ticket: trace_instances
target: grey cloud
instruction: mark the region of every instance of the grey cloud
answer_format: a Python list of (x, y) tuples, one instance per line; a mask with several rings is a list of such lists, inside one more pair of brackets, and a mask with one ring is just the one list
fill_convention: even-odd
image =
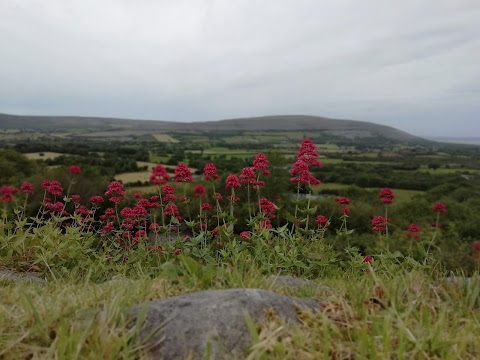
[(448, 134), (453, 130), (470, 135), (478, 130), (475, 121), (479, 117), (480, 51), (480, 3), (475, 0), (406, 0), (401, 2), (340, 0), (332, 2), (309, 0), (222, 1), (166, 0), (116, 1), (72, 0), (67, 2), (59, 0), (25, 1), (3, 0), (0, 6), (0, 46), (4, 49), (0, 71), (0, 112), (111, 116), (186, 121), (287, 113), (296, 113), (374, 121), (395, 126), (414, 133), (421, 133), (429, 129), (437, 135)]

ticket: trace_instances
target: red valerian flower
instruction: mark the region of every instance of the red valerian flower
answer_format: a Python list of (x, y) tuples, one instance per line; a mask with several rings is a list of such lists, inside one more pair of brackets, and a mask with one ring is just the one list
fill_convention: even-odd
[(473, 241), (471, 244), (471, 248), (473, 253), (476, 255), (480, 254), (480, 241)]
[(250, 241), (250, 234), (246, 231), (244, 231), (240, 233), (240, 236), (242, 240), (246, 241)]
[(114, 219), (116, 218), (115, 214), (115, 210), (112, 208), (107, 208), (104, 213), (106, 219), (107, 218)]
[(63, 189), (59, 181), (55, 180), (44, 180), (42, 183), (41, 188), (45, 190), (52, 195), (57, 196), (61, 196), (63, 192)]
[(132, 212), (132, 217), (134, 217), (138, 218), (143, 217), (148, 215), (148, 211), (142, 206), (141, 205), (137, 205), (133, 207)]
[(133, 241), (137, 243), (139, 243), (141, 240), (146, 238), (147, 236), (145, 230), (138, 230), (135, 234)]
[(137, 205), (145, 208), (146, 209), (158, 208), (158, 203), (154, 202), (151, 202), (147, 199), (140, 199), (137, 204)]
[(140, 193), (134, 193), (133, 195), (134, 199), (140, 199), (142, 198), (142, 194)]
[(34, 189), (33, 184), (32, 184), (28, 182), (23, 182), (20, 188), (20, 189), (24, 194), (33, 195), (34, 193)]
[(299, 184), (312, 185), (319, 185), (320, 181), (310, 172), (307, 161), (306, 163), (303, 159), (298, 159), (294, 164), (290, 172), (291, 178), (291, 182)]
[(174, 203), (171, 203), (167, 204), (164, 211), (165, 215), (170, 216), (175, 216), (179, 215), (179, 212), (176, 204)]
[(123, 218), (128, 218), (132, 216), (132, 209), (129, 207), (124, 207), (120, 212), (120, 216)]
[(160, 230), (160, 226), (159, 224), (154, 222), (155, 223), (151, 223), (149, 227), (150, 232), (151, 231), (155, 231), (153, 232)]
[(314, 144), (312, 140), (308, 139), (304, 139), (301, 144), (299, 150), (297, 154), (297, 159), (302, 161), (310, 165), (318, 167), (322, 167), (322, 165), (317, 159), (319, 155)]
[(351, 211), (350, 208), (346, 207), (343, 207), (341, 210), (342, 215), (349, 215)]
[(174, 187), (170, 185), (166, 185), (162, 187), (162, 194), (166, 195), (169, 194), (174, 194), (175, 192), (175, 187)]
[(124, 190), (123, 186), (120, 182), (116, 181), (114, 181), (110, 183), (107, 188), (107, 193), (106, 191), (105, 196), (109, 196), (116, 195), (124, 196)]
[(89, 210), (85, 205), (80, 205), (75, 211), (76, 214), (79, 214), (86, 217), (89, 216), (93, 215), (93, 211)]
[(351, 201), (350, 198), (346, 197), (337, 197), (335, 200), (338, 204), (343, 205), (349, 205)]
[(132, 208), (128, 207), (123, 208), (120, 212), (120, 216), (123, 218), (140, 218), (146, 216), (147, 216), (148, 212), (147, 211), (143, 206), (137, 205)]
[(393, 201), (395, 197), (395, 196), (391, 188), (382, 188), (378, 196), (383, 204), (391, 204)]
[(262, 187), (265, 186), (265, 182), (263, 181), (255, 181), (253, 188), (254, 190), (258, 190)]
[(373, 257), (369, 255), (368, 255), (364, 256), (364, 257), (362, 261), (362, 264), (372, 264), (373, 262)]
[(109, 198), (109, 201), (115, 204), (116, 205), (117, 205), (122, 201), (123, 197), (119, 196), (113, 196)]
[(249, 185), (257, 183), (256, 182), (255, 168), (253, 167), (246, 167), (242, 169), (240, 176), (240, 182), (245, 185)]
[(71, 195), (71, 197), (70, 197), (73, 203), (77, 204), (80, 203), (81, 198), (80, 195), (78, 195), (74, 194), (76, 195)]
[(223, 199), (223, 198), (222, 194), (221, 194), (217, 192), (215, 193), (215, 197), (218, 201), (222, 201)]
[(176, 200), (178, 198), (175, 195), (171, 194), (167, 194), (162, 197), (162, 201), (165, 203), (171, 202)]
[(265, 175), (269, 175), (270, 171), (268, 170), (269, 162), (266, 155), (263, 153), (259, 153), (261, 154), (257, 154), (253, 162), (253, 168), (257, 171), (261, 172)]
[(206, 177), (204, 177), (206, 181), (212, 181), (220, 178), (220, 177), (217, 172), (217, 169), (213, 163), (207, 163), (204, 168), (203, 172), (205, 176)]
[(160, 165), (156, 165), (156, 166), (152, 168), (150, 178), (149, 180), (151, 184), (158, 185), (165, 185), (170, 178), (170, 175), (169, 175), (164, 167)]
[(93, 196), (90, 198), (90, 202), (95, 205), (98, 206), (99, 204), (104, 202), (104, 200), (102, 196)]
[(372, 227), (372, 231), (381, 232), (385, 231), (386, 229), (386, 225), (388, 220), (381, 216), (374, 216), (371, 223)]
[(154, 252), (156, 256), (162, 257), (165, 255), (163, 254), (164, 250), (163, 247), (161, 245), (157, 245), (155, 246), (147, 246), (148, 250)]
[(422, 230), (420, 226), (416, 224), (413, 223), (409, 225), (407, 229), (408, 229), (409, 232), (421, 232)]
[(64, 204), (61, 202), (57, 202), (55, 203), (51, 203), (47, 204), (47, 208), (53, 213), (62, 213), (64, 209)]
[(73, 165), (69, 167), (69, 172), (72, 174), (81, 174), (82, 172), (82, 170), (80, 166), (78, 165)]
[(204, 211), (208, 211), (212, 210), (212, 206), (208, 203), (202, 203), (201, 206), (201, 210)]
[(421, 232), (422, 230), (420, 226), (416, 224), (413, 223), (408, 226), (407, 231), (408, 231), (406, 235), (407, 237), (412, 238), (419, 239), (421, 236)]
[(329, 219), (322, 215), (318, 215), (316, 218), (316, 222), (317, 226), (326, 227), (328, 227), (329, 223)]
[(113, 222), (109, 222), (99, 231), (103, 233), (108, 233), (113, 231), (114, 229), (114, 224)]
[(446, 213), (446, 205), (444, 203), (438, 202), (433, 205), (432, 210), (433, 212)]
[(121, 202), (126, 193), (124, 190), (123, 186), (120, 182), (116, 181), (112, 181), (108, 186), (107, 190), (104, 195), (108, 197), (109, 197), (109, 201), (117, 205)]
[(271, 229), (272, 227), (271, 221), (267, 219), (263, 219), (258, 222), (260, 230), (261, 229)]
[(192, 178), (191, 172), (187, 165), (181, 163), (176, 166), (174, 173), (175, 175), (175, 182), (192, 182), (193, 180), (193, 176)]
[(229, 174), (225, 182), (227, 190), (229, 188), (237, 188), (241, 187), (241, 185), (238, 178), (235, 174)]
[(277, 209), (277, 207), (271, 202), (267, 199), (265, 198), (261, 198), (259, 202), (260, 204), (260, 209), (264, 216), (268, 217), (269, 218), (275, 218), (275, 214), (274, 214)]
[(1, 194), (0, 198), (0, 202), (13, 202), (14, 200), (14, 194), (18, 193), (20, 191), (19, 190), (13, 187), (7, 186), (2, 186), (0, 189), (0, 194)]
[(206, 197), (206, 189), (204, 185), (200, 184), (199, 184), (194, 187), (194, 197), (198, 198), (202, 198)]
[(175, 201), (176, 200), (176, 196), (174, 195), (175, 191), (175, 189), (173, 186), (169, 185), (164, 185), (162, 188), (162, 194), (164, 194), (164, 195), (162, 199), (163, 202)]

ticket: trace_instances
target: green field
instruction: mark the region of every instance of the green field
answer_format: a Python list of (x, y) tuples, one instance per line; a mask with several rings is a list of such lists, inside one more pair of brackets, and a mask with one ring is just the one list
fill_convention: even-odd
[(171, 154), (161, 155), (154, 154), (150, 153), (149, 156), (149, 162), (157, 164), (161, 164), (166, 163), (169, 159)]
[(122, 173), (115, 175), (115, 180), (120, 181), (125, 184), (134, 183), (138, 181), (144, 182), (148, 182), (150, 177), (150, 171), (144, 171), (142, 172), (136, 172)]
[[(414, 196), (424, 193), (421, 191), (412, 190), (398, 189), (392, 189), (395, 195), (396, 202), (410, 201)], [(336, 183), (323, 183), (313, 187), (313, 193), (321, 193), (322, 190), (345, 190), (353, 187), (351, 185)], [(365, 190), (371, 191), (375, 192), (381, 190), (378, 188), (365, 188)]]
[(176, 139), (172, 136), (168, 134), (162, 133), (156, 133), (151, 135), (159, 142), (172, 143), (179, 143), (179, 140)]
[(459, 173), (463, 174), (470, 173), (478, 174), (480, 173), (480, 169), (457, 168), (445, 168), (431, 169), (427, 167), (422, 167), (416, 170), (416, 171), (420, 172), (429, 173), (433, 175), (439, 175), (452, 174)]
[(223, 147), (213, 147), (203, 151), (204, 156), (208, 156), (217, 157), (224, 155), (227, 159), (231, 159), (233, 157), (241, 158), (245, 159), (250, 158), (255, 156), (259, 151), (255, 150), (233, 149), (231, 149)]
[(68, 154), (53, 152), (36, 152), (34, 153), (25, 153), (24, 156), (31, 160), (41, 160), (54, 159), (60, 156), (65, 155), (70, 155)]

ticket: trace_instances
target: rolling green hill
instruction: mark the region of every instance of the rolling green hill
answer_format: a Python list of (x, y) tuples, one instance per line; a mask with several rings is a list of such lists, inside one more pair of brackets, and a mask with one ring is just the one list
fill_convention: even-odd
[(311, 131), (320, 132), (328, 136), (353, 140), (357, 139), (380, 138), (392, 142), (410, 142), (425, 141), (420, 138), (399, 130), (392, 127), (361, 121), (332, 119), (323, 117), (299, 115), (283, 115), (232, 119), (215, 121), (195, 122), (180, 122), (91, 117), (59, 116), (29, 116), (0, 114), (0, 130), (6, 131), (16, 129), (22, 131), (31, 131), (43, 133), (62, 133), (77, 137), (87, 136), (92, 137), (110, 137), (108, 138), (139, 136), (143, 134), (162, 133), (198, 133), (225, 132), (260, 131)]

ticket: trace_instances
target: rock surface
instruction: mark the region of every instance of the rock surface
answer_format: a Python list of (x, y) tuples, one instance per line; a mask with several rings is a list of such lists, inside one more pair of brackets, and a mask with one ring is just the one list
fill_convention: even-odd
[(15, 282), (13, 283), (24, 282), (30, 282), (45, 283), (45, 279), (39, 274), (34, 272), (17, 272), (2, 268), (0, 271), (0, 281)]
[(211, 351), (210, 359), (223, 359), (225, 355), (236, 358), (242, 358), (250, 343), (250, 336), (246, 322), (246, 313), (256, 323), (260, 322), (268, 309), (273, 309), (276, 315), (288, 321), (297, 322), (297, 307), (304, 307), (312, 310), (319, 309), (321, 301), (310, 298), (294, 298), (259, 289), (228, 289), (226, 290), (210, 290), (169, 298), (157, 300), (141, 305), (135, 306), (131, 313), (133, 322), (144, 319), (140, 332), (140, 341), (148, 339), (147, 343), (151, 346), (151, 352), (154, 359), (183, 359), (191, 353), (194, 359), (204, 359), (208, 344)]

